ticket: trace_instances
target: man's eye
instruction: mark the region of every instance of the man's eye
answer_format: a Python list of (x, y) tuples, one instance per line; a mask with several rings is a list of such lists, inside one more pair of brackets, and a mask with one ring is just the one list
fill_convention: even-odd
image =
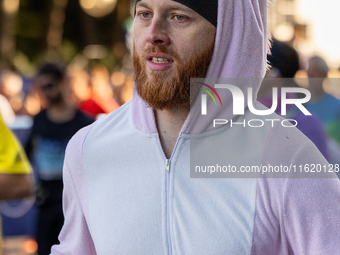
[(143, 18), (150, 18), (151, 16), (151, 14), (147, 12), (141, 12), (139, 15)]
[(179, 21), (183, 21), (187, 19), (187, 17), (183, 15), (175, 15), (175, 19)]

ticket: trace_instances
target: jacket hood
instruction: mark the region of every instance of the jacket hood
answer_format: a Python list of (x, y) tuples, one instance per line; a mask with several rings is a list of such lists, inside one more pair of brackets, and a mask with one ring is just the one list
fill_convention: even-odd
[[(261, 83), (266, 71), (267, 45), (267, 0), (230, 0), (232, 1), (218, 0), (218, 10), (217, 27), (214, 52), (208, 71), (207, 76), (210, 86), (214, 87), (219, 82), (225, 83), (227, 78), (231, 80), (229, 84), (233, 84), (239, 87), (246, 96), (248, 87), (253, 87), (253, 99), (255, 99)], [(219, 118), (228, 119), (233, 119), (233, 101), (231, 92), (225, 89), (218, 92), (223, 103), (223, 107), (215, 108), (213, 100), (207, 100), (207, 108), (215, 110), (207, 115), (202, 116), (200, 112), (200, 94), (196, 101), (191, 108), (190, 113), (182, 128), (181, 133), (192, 134), (201, 133), (213, 129), (212, 121)], [(132, 102), (133, 120), (136, 128), (146, 133), (157, 133), (153, 110), (140, 98), (135, 90)]]

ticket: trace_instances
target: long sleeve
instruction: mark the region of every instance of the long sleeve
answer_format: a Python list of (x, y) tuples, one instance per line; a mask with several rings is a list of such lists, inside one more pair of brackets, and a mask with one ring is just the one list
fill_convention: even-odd
[[(82, 148), (83, 142), (91, 126), (90, 126), (83, 129), (72, 138), (67, 148), (63, 172), (63, 180), (64, 184), (63, 197), (63, 210), (65, 218), (64, 225), (60, 233), (59, 238), (60, 244), (52, 246), (51, 255), (72, 255), (76, 254), (89, 255), (95, 255), (96, 253), (93, 241), (91, 236), (90, 229), (87, 219), (88, 211), (86, 176), (82, 158)], [(78, 178), (73, 178), (74, 175)]]
[[(325, 254), (337, 254), (340, 249), (339, 237), (340, 235), (340, 182), (334, 173), (325, 174), (307, 173), (298, 174), (293, 173), (286, 178), (264, 178), (258, 180), (256, 209), (253, 242), (252, 255), (263, 254), (293, 255), (294, 254), (310, 255)], [(306, 165), (317, 164), (328, 167), (328, 163), (310, 141), (306, 141), (294, 154), (290, 163), (293, 165), (304, 167)], [(289, 161), (276, 159), (280, 164)], [(279, 157), (284, 158), (285, 154)]]
[(284, 200), (284, 226), (287, 239), (294, 254), (338, 254), (340, 247), (339, 239), (340, 233), (340, 187), (338, 179), (292, 179), (287, 182)]
[[(340, 249), (340, 244), (339, 240), (340, 234), (340, 181), (333, 172), (326, 174), (322, 174), (321, 177), (334, 177), (332, 178), (310, 178), (312, 174), (305, 174), (305, 178), (301, 179), (297, 178), (290, 178), (286, 180), (283, 193), (283, 224), (288, 243), (293, 254), (306, 254), (310, 255), (323, 254), (338, 254)], [(327, 161), (323, 160), (320, 156), (318, 151), (310, 149), (307, 142), (297, 154), (294, 164), (299, 165), (304, 165), (313, 163), (317, 165), (317, 163), (328, 171), (332, 170)], [(337, 169), (340, 169), (338, 164)]]

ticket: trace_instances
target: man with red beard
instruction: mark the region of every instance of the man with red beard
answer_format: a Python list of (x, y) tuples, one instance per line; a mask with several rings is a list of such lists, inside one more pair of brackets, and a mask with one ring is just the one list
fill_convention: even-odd
[[(134, 29), (135, 37), (133, 51), (133, 59), (135, 74), (135, 79), (136, 89), (138, 94), (144, 102), (154, 110), (156, 124), (160, 132), (160, 139), (165, 155), (169, 158), (176, 142), (179, 133), (190, 110), (190, 78), (200, 78), (205, 77), (213, 54), (216, 29), (214, 25), (216, 21), (209, 22), (198, 13), (183, 4), (179, 4), (174, 1), (169, 3), (168, 9), (162, 9), (163, 1), (137, 1), (136, 8), (136, 18)], [(152, 13), (151, 9), (161, 10), (156, 13)], [(212, 8), (217, 6), (211, 3)], [(178, 10), (174, 13), (171, 13), (172, 10)], [(167, 15), (168, 17), (161, 17), (161, 15)], [(202, 30), (206, 31), (202, 36)], [(200, 41), (195, 39), (200, 37)], [(155, 6), (150, 7), (151, 3)]]
[[(238, 89), (245, 93), (250, 84), (255, 96), (266, 71), (267, 38), (266, 23), (267, 0), (141, 0), (136, 2), (134, 26), (134, 47), (135, 87), (133, 100), (76, 134), (69, 143), (66, 154), (63, 176), (64, 182), (64, 206), (65, 222), (59, 237), (60, 245), (52, 247), (52, 254), (195, 254), (333, 254), (339, 249), (338, 234), (340, 223), (340, 184), (336, 178), (286, 178), (215, 178), (211, 175), (206, 175), (202, 178), (191, 178), (192, 159), (222, 160), (225, 164), (234, 165), (272, 166), (317, 164), (324, 166), (329, 164), (308, 139), (296, 129), (279, 126), (250, 129), (229, 126), (215, 127), (211, 124), (214, 119), (232, 119), (243, 124), (251, 114), (247, 107), (243, 108), (244, 114), (233, 115), (233, 102), (231, 93), (219, 91), (221, 107), (217, 107), (212, 100), (206, 102), (208, 114), (201, 114), (199, 107), (202, 96), (196, 92), (203, 87), (194, 87), (190, 94), (190, 78), (246, 78), (253, 78), (247, 83), (239, 83)], [(262, 122), (269, 116), (256, 116)], [(215, 93), (213, 86), (205, 83), (201, 86), (210, 86)], [(272, 118), (280, 119), (278, 115), (272, 114)], [(293, 177), (287, 172), (284, 177)], [(257, 109), (263, 107), (256, 103)]]

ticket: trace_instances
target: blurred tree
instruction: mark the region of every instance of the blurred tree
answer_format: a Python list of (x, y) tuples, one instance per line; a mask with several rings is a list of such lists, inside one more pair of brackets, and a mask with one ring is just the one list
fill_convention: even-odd
[(53, 0), (52, 5), (49, 22), (49, 27), (47, 35), (47, 54), (52, 57), (57, 56), (62, 42), (64, 24), (65, 16), (65, 7), (67, 6), (68, 0)]
[(15, 52), (15, 38), (14, 34), (15, 28), (15, 22), (17, 14), (19, 7), (19, 0), (0, 0), (0, 7), (0, 68), (10, 68), (10, 59), (14, 56)]
[(29, 60), (33, 62), (38, 62), (43, 53), (45, 53), (47, 49), (47, 38), (49, 23), (50, 12), (52, 5), (52, 0), (20, 0), (20, 7), (17, 19), (16, 29), (17, 47), (17, 51), (21, 52), (28, 57)]
[[(65, 61), (70, 61), (77, 53), (81, 53), (87, 45), (98, 44), (105, 46), (108, 51), (108, 55), (105, 61), (114, 65), (125, 54), (126, 50), (124, 46), (125, 40), (125, 33), (123, 25), (125, 20), (130, 14), (130, 0), (118, 0), (117, 5), (113, 12), (101, 18), (95, 18), (90, 16), (83, 11), (79, 4), (79, 0), (20, 0), (20, 7), (19, 0), (0, 0), (1, 5), (0, 14), (0, 65), (9, 65), (14, 62), (16, 68), (24, 58), (26, 62), (38, 64), (43, 60), (59, 57), (66, 57)], [(15, 13), (4, 12), (4, 2), (12, 4), (16, 2), (17, 6)]]

